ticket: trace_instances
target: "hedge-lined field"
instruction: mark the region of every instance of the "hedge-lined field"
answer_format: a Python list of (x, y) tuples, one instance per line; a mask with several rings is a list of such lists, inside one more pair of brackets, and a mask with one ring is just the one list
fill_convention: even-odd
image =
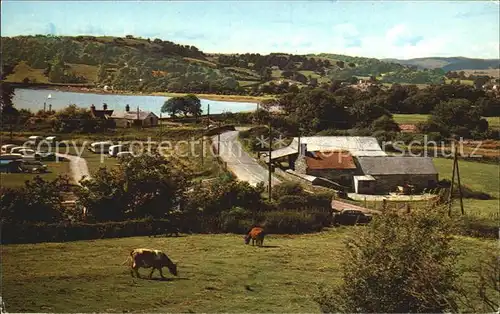
[[(2, 297), (8, 312), (230, 312), (319, 312), (319, 308), (313, 299), (319, 285), (337, 283), (341, 277), (341, 263), (345, 239), (356, 234), (361, 227), (331, 229), (322, 233), (289, 236), (271, 234), (263, 241), (266, 247), (260, 248), (244, 245), (242, 235), (194, 235), (164, 238), (137, 237), (88, 241), (18, 245), (3, 245), (2, 250)], [(163, 272), (171, 280), (165, 281), (132, 278), (124, 263), (131, 250), (140, 247), (163, 249), (178, 264), (179, 278)], [(463, 252), (457, 267), (461, 268), (474, 266), (486, 253), (494, 249), (495, 241), (458, 237), (453, 244)], [(475, 298), (472, 286), (477, 277), (468, 269), (462, 279), (471, 297)], [(141, 269), (141, 274), (146, 275), (149, 270)], [(157, 271), (154, 276), (159, 277)]]

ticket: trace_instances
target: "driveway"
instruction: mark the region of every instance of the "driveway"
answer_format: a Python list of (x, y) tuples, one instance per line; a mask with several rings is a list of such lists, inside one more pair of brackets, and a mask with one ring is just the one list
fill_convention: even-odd
[[(251, 186), (255, 186), (260, 182), (264, 182), (267, 187), (268, 183), (268, 169), (261, 165), (244, 150), (238, 139), (238, 135), (239, 131), (231, 131), (220, 134), (220, 150), (219, 154), (221, 159), (226, 163), (229, 170), (240, 180), (249, 182)], [(282, 182), (273, 175), (271, 183), (273, 186)], [(218, 135), (211, 138), (214, 145), (216, 148), (217, 146)]]
[(70, 175), (73, 180), (74, 180), (76, 184), (80, 185), (80, 181), (83, 177), (90, 178), (90, 175), (86, 160), (83, 158), (77, 156), (66, 154), (56, 153), (57, 158), (64, 158), (69, 160), (70, 171)]

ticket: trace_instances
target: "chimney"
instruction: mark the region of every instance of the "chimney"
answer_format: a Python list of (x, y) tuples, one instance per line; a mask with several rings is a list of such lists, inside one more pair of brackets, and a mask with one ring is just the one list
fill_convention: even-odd
[(137, 120), (140, 120), (139, 107), (138, 105), (137, 108)]
[(103, 103), (103, 110), (107, 110), (108, 107), (106, 103)]
[(301, 156), (305, 156), (307, 151), (307, 144), (305, 143), (301, 143), (300, 146), (299, 151), (299, 155)]
[(94, 110), (96, 109), (94, 104), (93, 103), (90, 107), (90, 109), (92, 113), (96, 111)]
[(128, 112), (130, 111), (130, 107), (128, 103), (125, 108), (125, 111)]

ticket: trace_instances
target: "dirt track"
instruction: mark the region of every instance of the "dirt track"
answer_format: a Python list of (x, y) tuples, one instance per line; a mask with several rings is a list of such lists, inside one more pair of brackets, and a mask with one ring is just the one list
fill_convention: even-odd
[(69, 160), (71, 178), (73, 179), (76, 184), (80, 185), (80, 180), (85, 177), (85, 178), (89, 178), (90, 176), (89, 170), (85, 159), (80, 157), (66, 154), (56, 153), (57, 158), (64, 158)]

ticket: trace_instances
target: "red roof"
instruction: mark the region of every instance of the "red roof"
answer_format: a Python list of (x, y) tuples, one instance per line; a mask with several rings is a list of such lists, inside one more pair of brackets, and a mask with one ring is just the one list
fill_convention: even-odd
[(348, 151), (317, 151), (315, 152), (307, 152), (306, 157), (306, 162), (308, 169), (357, 169), (352, 156)]

